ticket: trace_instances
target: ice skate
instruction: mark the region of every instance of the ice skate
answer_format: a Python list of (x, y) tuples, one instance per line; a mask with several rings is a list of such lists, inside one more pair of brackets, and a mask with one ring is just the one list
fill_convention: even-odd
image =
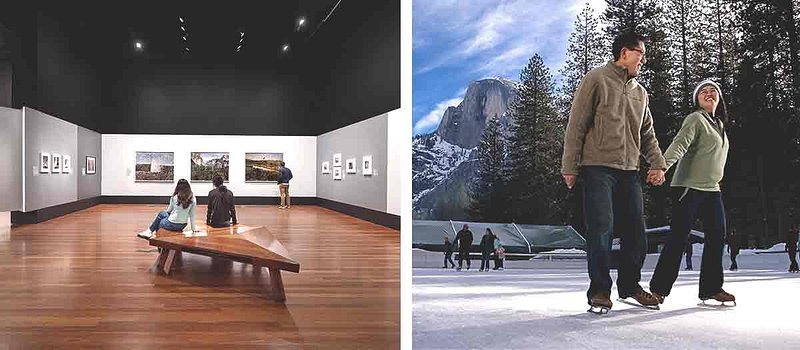
[[(716, 306), (724, 306), (728, 307), (732, 306), (736, 306), (735, 296), (722, 290), (721, 291), (711, 296), (707, 297), (702, 297), (700, 298), (703, 305)], [(707, 304), (706, 301), (712, 299), (721, 303), (716, 305), (712, 304)]]
[(587, 311), (594, 314), (603, 315), (608, 314), (613, 305), (610, 299), (610, 293), (606, 292), (601, 292), (593, 295), (589, 301), (590, 307)]
[[(622, 296), (617, 300), (630, 305), (641, 307), (654, 310), (659, 310), (659, 300), (649, 293), (641, 289), (634, 294), (634, 295), (623, 297)], [(636, 302), (629, 301), (627, 298), (632, 297)]]

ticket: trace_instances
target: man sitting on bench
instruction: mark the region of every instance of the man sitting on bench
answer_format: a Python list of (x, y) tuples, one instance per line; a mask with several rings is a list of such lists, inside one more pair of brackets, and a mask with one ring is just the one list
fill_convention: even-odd
[(227, 187), (223, 185), (223, 178), (217, 174), (213, 179), (214, 189), (209, 192), (208, 197), (207, 219), (206, 224), (211, 227), (216, 228), (220, 228), (238, 224), (234, 202), (234, 195)]

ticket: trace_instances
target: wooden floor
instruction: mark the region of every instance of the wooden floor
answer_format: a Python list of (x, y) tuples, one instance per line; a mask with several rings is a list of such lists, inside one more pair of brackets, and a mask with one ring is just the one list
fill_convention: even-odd
[[(0, 349), (94, 347), (128, 349), (147, 349), (171, 347), (198, 348), (289, 348), (394, 349), (400, 346), (400, 235), (397, 231), (316, 206), (296, 206), (283, 211), (273, 206), (237, 206), (239, 222), (252, 226), (265, 225), (275, 234), (301, 266), (300, 273), (283, 273), (287, 303), (275, 303), (268, 298), (269, 276), (266, 270), (257, 272), (249, 265), (185, 253), (181, 265), (174, 268), (170, 277), (150, 270), (158, 253), (135, 234), (148, 226), (163, 205), (100, 205), (42, 223), (11, 228), (10, 234), (0, 236)], [(205, 206), (200, 206), (196, 221), (205, 222)]]

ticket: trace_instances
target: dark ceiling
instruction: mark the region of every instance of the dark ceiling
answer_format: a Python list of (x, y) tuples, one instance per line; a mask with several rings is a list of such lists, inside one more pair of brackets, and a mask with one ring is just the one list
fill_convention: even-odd
[[(143, 59), (160, 62), (256, 63), (266, 65), (296, 58), (313, 47), (337, 45), (336, 40), (342, 41), (374, 11), (374, 2), (366, 1), (356, 7), (344, 0), (300, 0), (296, 1), (232, 1), (208, 3), (204, 2), (103, 2), (90, 8), (63, 2), (39, 9), (43, 14), (61, 25), (63, 31), (90, 56), (107, 60)], [(318, 41), (313, 38), (325, 31), (335, 31), (326, 35), (334, 41)], [(143, 44), (141, 52), (134, 47), (137, 40)], [(297, 25), (300, 18), (305, 18), (304, 26)], [(288, 51), (281, 50), (284, 44), (290, 45)]]
[[(161, 0), (130, 2), (17, 2), (0, 12), (0, 60), (9, 57), (14, 69), (13, 107), (29, 106), (102, 133), (245, 134), (274, 135), (317, 135), (398, 108), (400, 97), (400, 0), (299, 0), (195, 2)], [(303, 26), (297, 25), (300, 18), (306, 19)], [(135, 42), (142, 42), (141, 50), (136, 49)]]

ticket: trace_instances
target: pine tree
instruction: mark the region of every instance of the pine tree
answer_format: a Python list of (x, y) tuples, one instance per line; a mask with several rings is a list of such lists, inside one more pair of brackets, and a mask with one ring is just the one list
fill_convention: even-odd
[(562, 84), (559, 89), (558, 110), (562, 115), (567, 116), (578, 85), (583, 77), (592, 69), (601, 65), (610, 58), (610, 56), (602, 35), (599, 31), (598, 19), (588, 1), (575, 20), (573, 30), (569, 38), (569, 44), (565, 64), (559, 72), (562, 78)]
[(479, 163), (475, 178), (470, 186), (470, 206), (469, 210), (470, 218), (486, 222), (507, 222), (506, 210), (510, 204), (505, 188), (504, 165), (506, 148), (504, 140), (499, 130), (499, 121), (495, 116), (488, 120), (477, 150), (477, 159)]
[(511, 114), (514, 121), (511, 139), (509, 143), (509, 162), (507, 170), (509, 175), (509, 193), (511, 193), (511, 217), (515, 222), (545, 224), (564, 224), (566, 217), (565, 188), (561, 182), (560, 173), (560, 162), (563, 145), (563, 130), (566, 123), (557, 113), (553, 104), (554, 87), (549, 70), (544, 64), (540, 56), (536, 53), (521, 72), (517, 98), (511, 105)]

